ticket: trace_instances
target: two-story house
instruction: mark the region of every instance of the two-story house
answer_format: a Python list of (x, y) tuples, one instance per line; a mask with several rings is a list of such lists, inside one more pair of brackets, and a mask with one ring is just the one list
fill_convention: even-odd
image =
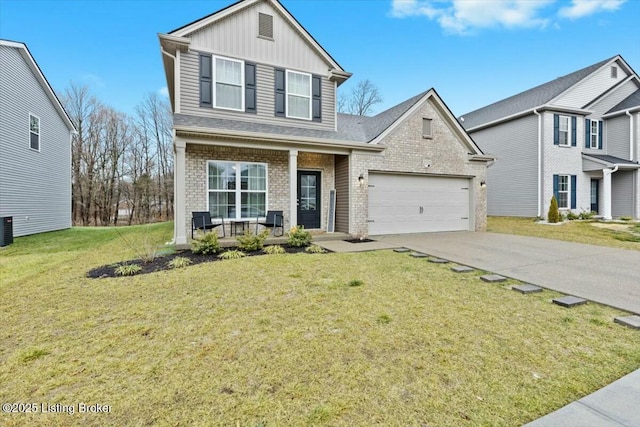
[(191, 227), (190, 212), (206, 210), (231, 222), (257, 219), (270, 210), (283, 210), (286, 226), (301, 225), (308, 229), (336, 231), (358, 235), (450, 230), (477, 230), (485, 227), (486, 215), (484, 185), (487, 162), (492, 158), (483, 154), (432, 88), (374, 117), (363, 117), (340, 114), (336, 111), (337, 88), (351, 76), (277, 0), (244, 0), (159, 37), (174, 119), (175, 183), (175, 243), (185, 244)]
[(497, 161), (488, 171), (488, 215), (535, 217), (546, 217), (552, 196), (556, 197), (561, 212), (594, 212), (606, 219), (614, 217), (629, 217), (640, 218), (640, 153), (640, 78), (621, 56), (616, 56), (461, 116), (460, 121), (479, 146), (497, 156)]
[(72, 226), (71, 205), (71, 139), (75, 129), (69, 117), (26, 45), (19, 42), (0, 39), (0, 217), (13, 217), (13, 236), (20, 236), (68, 228)]

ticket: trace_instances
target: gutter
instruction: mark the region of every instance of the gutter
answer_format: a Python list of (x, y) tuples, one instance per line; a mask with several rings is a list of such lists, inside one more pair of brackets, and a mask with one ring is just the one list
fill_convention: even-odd
[(161, 53), (173, 59), (174, 67), (174, 105), (173, 107), (174, 113), (180, 113), (179, 103), (176, 101), (180, 95), (179, 76), (179, 71), (177, 66), (178, 60), (176, 56), (170, 53), (165, 50), (164, 45), (163, 47), (161, 43)]
[(538, 217), (544, 217), (542, 210), (542, 172), (543, 162), (542, 155), (543, 157), (542, 130), (542, 115), (534, 108), (533, 112), (538, 118), (538, 182), (537, 186), (538, 194), (537, 200), (538, 208)]
[(583, 115), (585, 116), (593, 113), (592, 110), (572, 108), (547, 104), (544, 104), (539, 106), (529, 109), (504, 117), (467, 129), (467, 132), (473, 132), (505, 122), (531, 114), (537, 114), (536, 111), (540, 112), (548, 110), (572, 114)]

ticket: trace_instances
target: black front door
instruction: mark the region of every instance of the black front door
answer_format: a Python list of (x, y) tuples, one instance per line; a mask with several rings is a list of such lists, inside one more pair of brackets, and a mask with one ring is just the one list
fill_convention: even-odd
[(321, 189), (320, 172), (306, 171), (298, 171), (297, 183), (298, 199), (298, 225), (304, 226), (305, 229), (316, 229), (320, 228)]
[(598, 213), (599, 201), (599, 180), (597, 179), (591, 179), (590, 195), (591, 203), (591, 211), (593, 212)]

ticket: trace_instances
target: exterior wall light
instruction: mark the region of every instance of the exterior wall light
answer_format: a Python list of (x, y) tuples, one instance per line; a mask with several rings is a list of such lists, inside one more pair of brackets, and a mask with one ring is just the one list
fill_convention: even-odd
[(480, 186), (481, 188), (485, 188), (486, 187), (486, 183), (484, 180), (480, 182)]
[(358, 178), (359, 185), (362, 187), (364, 186), (364, 182), (365, 180), (363, 174), (360, 174), (360, 176)]

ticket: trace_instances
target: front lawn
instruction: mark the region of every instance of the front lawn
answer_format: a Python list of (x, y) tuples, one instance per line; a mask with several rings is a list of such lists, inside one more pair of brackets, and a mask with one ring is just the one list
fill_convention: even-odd
[[(90, 268), (137, 257), (111, 229), (76, 229), (20, 239), (0, 253), (0, 401), (72, 406), (76, 413), (0, 414), (0, 426), (42, 425), (218, 425), (225, 426), (328, 425), (519, 426), (594, 391), (640, 367), (640, 334), (611, 321), (622, 312), (593, 303), (569, 310), (549, 303), (557, 294), (552, 292), (523, 296), (502, 285), (491, 285), (478, 280), (479, 273), (452, 274), (449, 265), (438, 265), (389, 250), (354, 254), (272, 255), (206, 263), (181, 269), (131, 277), (95, 280), (84, 277)], [(149, 235), (159, 242), (170, 239), (171, 224), (121, 229), (131, 243)], [(77, 413), (79, 403), (109, 405), (109, 413)]]
[(539, 223), (533, 218), (499, 217), (488, 217), (487, 231), (496, 233), (520, 235), (567, 241), (636, 250), (640, 250), (640, 223), (605, 223), (594, 221), (566, 221), (562, 224), (552, 225)]

